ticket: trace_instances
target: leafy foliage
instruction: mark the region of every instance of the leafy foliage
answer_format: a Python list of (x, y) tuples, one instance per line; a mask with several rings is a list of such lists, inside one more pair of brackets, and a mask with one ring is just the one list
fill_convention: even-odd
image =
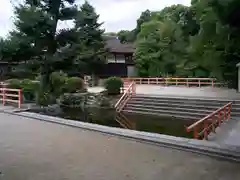
[(98, 23), (99, 16), (95, 11), (94, 7), (90, 5), (86, 0), (85, 2), (80, 8), (80, 10), (77, 17), (75, 21), (75, 27), (78, 37), (78, 46), (75, 48), (78, 50), (78, 54), (76, 58), (76, 63), (83, 72), (95, 74), (99, 68), (99, 65), (105, 63), (105, 54), (106, 56), (105, 42), (103, 38), (104, 31), (105, 30), (101, 29), (102, 23)]
[(238, 9), (239, 1), (235, 0), (231, 0), (224, 2), (220, 0), (207, 0), (203, 1), (192, 1), (192, 5), (188, 7), (181, 5), (175, 5), (167, 7), (160, 11), (150, 12), (143, 13), (139, 20), (136, 28), (138, 32), (136, 42), (135, 61), (136, 61), (138, 72), (140, 76), (165, 76), (169, 75), (173, 76), (196, 77), (215, 77), (228, 83), (229, 87), (237, 88), (237, 72), (236, 65), (239, 61), (240, 45), (239, 46), (240, 39), (239, 30), (240, 26), (236, 18), (240, 17)]
[(71, 77), (67, 79), (65, 85), (64, 92), (73, 93), (79, 92), (80, 91), (84, 91), (85, 89), (84, 81), (80, 78), (76, 77)]
[(67, 74), (66, 74), (62, 72), (53, 72), (50, 77), (50, 80), (53, 88), (53, 92), (56, 97), (57, 97), (64, 93), (64, 88), (67, 81)]
[(111, 77), (106, 80), (104, 85), (109, 95), (113, 95), (120, 94), (120, 89), (123, 85), (123, 83), (121, 79), (117, 77)]
[[(117, 35), (122, 43), (134, 42), (136, 50), (134, 54), (137, 68), (140, 76), (160, 76), (209, 77), (215, 77), (228, 83), (229, 87), (237, 88), (237, 70), (235, 66), (239, 62), (240, 46), (240, 25), (239, 21), (240, 15), (238, 8), (240, 4), (240, 0), (192, 0), (191, 6), (175, 5), (167, 7), (159, 11), (153, 11), (147, 10), (143, 12), (137, 20), (136, 27), (132, 30), (123, 30), (117, 33), (107, 33), (110, 35)], [(15, 18), (14, 22), (15, 28), (5, 39), (0, 39), (0, 56), (1, 60), (9, 63), (19, 63), (18, 70), (13, 74), (9, 74), (9, 77), (22, 78), (30, 77), (30, 71), (34, 75), (40, 72), (41, 76), (41, 87), (43, 92), (59, 94), (53, 87), (55, 83), (64, 83), (57, 80), (53, 82), (50, 76), (55, 71), (62, 71), (68, 74), (72, 72), (78, 72), (95, 75), (105, 62), (106, 50), (103, 38), (104, 30), (101, 28), (103, 23), (99, 23), (99, 16), (95, 11), (94, 7), (86, 1), (78, 8), (75, 0), (56, 0), (52, 1), (40, 0), (25, 0), (22, 4), (15, 7)], [(74, 27), (64, 28), (57, 28), (60, 21), (66, 22), (66, 20), (73, 20)], [(20, 72), (26, 72), (26, 75), (20, 76)]]
[(67, 93), (63, 95), (60, 98), (60, 104), (61, 106), (74, 107), (83, 107), (87, 97), (87, 95), (83, 93)]
[(5, 82), (7, 83), (9, 88), (14, 89), (20, 89), (21, 87), (21, 81), (18, 79), (10, 79)]
[(22, 89), (22, 92), (25, 100), (30, 101), (31, 101), (35, 100), (37, 91), (38, 91), (39, 87), (39, 82), (37, 81), (33, 81), (29, 79), (25, 79), (21, 80), (17, 79), (10, 79), (5, 82), (7, 83), (9, 88), (16, 89)]

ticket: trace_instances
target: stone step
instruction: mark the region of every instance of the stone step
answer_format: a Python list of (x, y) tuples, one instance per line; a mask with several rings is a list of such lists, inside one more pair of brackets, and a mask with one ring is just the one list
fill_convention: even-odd
[[(173, 108), (158, 106), (146, 106), (139, 104), (127, 104), (127, 106), (123, 109), (126, 111), (131, 110), (136, 111), (134, 110), (139, 111), (139, 108), (141, 112), (145, 111), (150, 112), (158, 112), (158, 110), (161, 114), (164, 111), (173, 112), (171, 111), (178, 112), (179, 114), (183, 113), (188, 114), (193, 113), (197, 113), (202, 115), (202, 117), (206, 117), (205, 116), (210, 114), (215, 111), (215, 109), (209, 110), (211, 109), (195, 109), (194, 107), (190, 108)], [(239, 117), (240, 115), (240, 111), (238, 111), (232, 110), (231, 115), (233, 117)]]
[[(209, 101), (203, 100), (205, 101), (200, 100), (196, 100), (182, 99), (176, 99), (168, 98), (170, 99), (152, 98), (147, 98), (133, 97), (131, 100), (132, 103), (134, 101), (140, 103), (144, 103), (146, 104), (150, 102), (153, 103), (169, 103), (178, 104), (176, 103), (184, 104), (201, 105), (220, 106), (220, 107), (230, 102), (231, 101)], [(235, 102), (234, 101), (234, 105), (240, 107), (240, 104), (238, 104)]]
[(199, 108), (195, 108), (192, 106), (187, 108), (185, 107), (176, 107), (162, 106), (158, 106), (152, 105), (146, 106), (142, 104), (134, 104), (128, 103), (126, 107), (125, 108), (125, 109), (132, 108), (130, 109), (137, 108), (142, 108), (149, 109), (151, 111), (152, 109), (157, 110), (167, 110), (180, 111), (191, 112), (204, 113), (208, 114), (212, 113), (212, 112), (217, 109), (211, 109)]
[(180, 115), (174, 116), (171, 114), (166, 113), (152, 112), (147, 111), (131, 110), (123, 110), (123, 112), (127, 114), (127, 113), (132, 114), (150, 115), (153, 116), (165, 117), (169, 118), (169, 117), (185, 120), (192, 120), (196, 121), (200, 119), (195, 117), (184, 115)]
[[(170, 108), (181, 107), (188, 108), (190, 107), (195, 109), (196, 108), (207, 109), (216, 110), (226, 104), (220, 104), (208, 103), (210, 104), (204, 103), (199, 103), (197, 104), (185, 101), (186, 102), (175, 102), (163, 101), (165, 102), (157, 101), (150, 101), (138, 100), (132, 99), (130, 100), (129, 100), (128, 104), (141, 104), (147, 107), (148, 106), (153, 106), (151, 105), (158, 106), (168, 106)], [(240, 111), (240, 105), (234, 104), (233, 103), (232, 110), (235, 111)]]
[(195, 119), (196, 117), (196, 119), (200, 119), (208, 115), (208, 113), (206, 113), (200, 112), (202, 113), (196, 112), (191, 112), (171, 110), (167, 110), (153, 109), (143, 108), (135, 107), (133, 108), (129, 107), (123, 110), (127, 112), (130, 111), (134, 111), (145, 112), (161, 114), (161, 113), (164, 114), (169, 114), (174, 117), (183, 116), (189, 116)]
[(211, 97), (207, 98), (199, 97), (198, 98), (194, 97), (181, 97), (169, 96), (171, 97), (163, 96), (159, 96), (145, 95), (141, 95), (137, 94), (134, 98), (148, 99), (152, 99), (156, 100), (157, 99), (173, 101), (175, 100), (182, 101), (186, 101), (186, 100), (190, 101), (194, 101), (211, 102), (220, 102), (225, 103), (233, 101), (238, 104), (240, 104), (240, 100), (225, 99), (221, 99), (209, 98)]
[(184, 108), (188, 108), (192, 109), (191, 108), (211, 110), (213, 111), (218, 109), (218, 108), (222, 106), (216, 105), (207, 105), (209, 106), (199, 104), (195, 105), (191, 104), (178, 103), (164, 102), (150, 102), (146, 103), (143, 101), (137, 101), (131, 100), (126, 104), (129, 105), (133, 105), (150, 106), (155, 106), (160, 107), (158, 106), (162, 107), (162, 106), (170, 108), (175, 108), (179, 107)]
[[(141, 114), (159, 115), (160, 117), (163, 114), (174, 117), (188, 117), (191, 119), (196, 119), (198, 120), (208, 115), (224, 105), (232, 101), (231, 100), (221, 99), (222, 100), (214, 99), (202, 99), (192, 98), (172, 97), (152, 96), (140, 95), (136, 95), (129, 100), (123, 111), (130, 112), (135, 112)], [(240, 117), (240, 101), (233, 101), (232, 111), (231, 116), (234, 117)]]

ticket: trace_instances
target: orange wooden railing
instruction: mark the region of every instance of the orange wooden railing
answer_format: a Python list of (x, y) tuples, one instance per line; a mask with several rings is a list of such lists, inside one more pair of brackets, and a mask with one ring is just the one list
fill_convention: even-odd
[(133, 81), (137, 84), (144, 84), (161, 85), (168, 86), (172, 85), (177, 86), (197, 87), (206, 86), (210, 86), (214, 87), (220, 84), (216, 82), (216, 79), (212, 78), (124, 78), (121, 80), (126, 81)]
[(4, 105), (9, 102), (13, 103), (17, 103), (17, 104), (20, 109), (22, 102), (22, 90), (20, 89), (14, 89), (4, 88), (0, 88), (0, 100), (1, 100), (3, 105)]
[(229, 120), (230, 118), (231, 112), (232, 102), (229, 102), (229, 103), (220, 108), (198, 121), (186, 128), (186, 131), (189, 132), (193, 131), (193, 135), (195, 139), (199, 139), (202, 138), (207, 140), (208, 139), (208, 135), (212, 132), (215, 132), (215, 129), (219, 126), (221, 125), (224, 120)]
[(119, 100), (115, 105), (116, 110), (117, 112), (121, 112), (121, 111), (124, 107), (130, 98), (136, 94), (136, 87), (135, 82), (132, 82), (129, 86), (125, 91)]

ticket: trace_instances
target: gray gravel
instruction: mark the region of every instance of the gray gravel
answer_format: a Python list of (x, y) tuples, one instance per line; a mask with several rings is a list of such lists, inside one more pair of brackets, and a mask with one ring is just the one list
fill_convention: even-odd
[(168, 180), (240, 180), (239, 164), (229, 162), (195, 154), (165, 148), (133, 141), (117, 137), (80, 129), (31, 119), (17, 116), (0, 113), (0, 170), (3, 174), (0, 176), (0, 180), (96, 180), (157, 180), (161, 179)]

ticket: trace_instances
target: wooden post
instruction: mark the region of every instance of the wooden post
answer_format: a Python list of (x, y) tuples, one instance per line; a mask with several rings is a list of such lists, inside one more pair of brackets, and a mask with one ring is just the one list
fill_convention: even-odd
[(218, 119), (219, 127), (221, 125), (222, 121), (222, 114), (220, 110), (218, 113)]
[(227, 107), (224, 107), (224, 120), (227, 120)]
[(200, 89), (201, 85), (200, 78), (199, 80), (198, 78), (199, 87)]
[(197, 139), (199, 138), (198, 129), (198, 127), (196, 125), (194, 128), (194, 138)]
[(5, 105), (6, 101), (6, 96), (5, 92), (6, 94), (6, 89), (4, 88), (2, 89), (3, 97), (3, 105)]
[(22, 100), (22, 90), (20, 88), (18, 91), (18, 108), (21, 108)]
[[(216, 129), (215, 124), (216, 124), (215, 115), (212, 117), (212, 132), (216, 133)], [(218, 121), (217, 122), (218, 124)]]
[(208, 124), (206, 119), (204, 122), (204, 133), (203, 131), (204, 135), (204, 139), (207, 140), (208, 138)]
[(228, 120), (230, 120), (231, 114), (231, 110), (232, 104), (229, 104), (228, 109)]

